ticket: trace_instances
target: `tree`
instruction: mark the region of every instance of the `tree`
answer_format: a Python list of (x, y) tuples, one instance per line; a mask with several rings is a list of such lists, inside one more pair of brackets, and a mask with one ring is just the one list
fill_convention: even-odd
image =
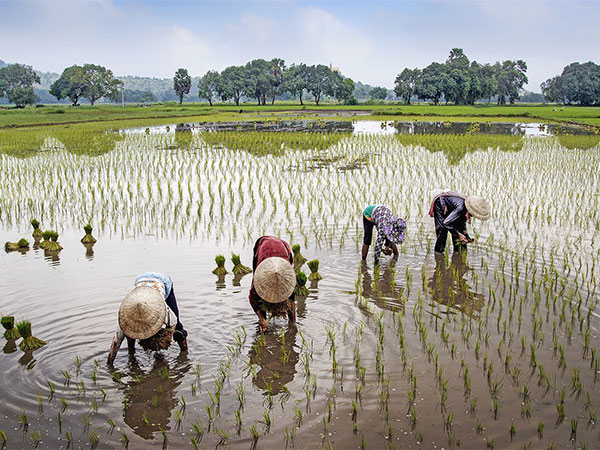
[(446, 62), (446, 72), (448, 76), (448, 81), (445, 86), (444, 95), (446, 102), (451, 101), (457, 104), (465, 104), (471, 88), (471, 75), (469, 71), (470, 65), (469, 59), (460, 48), (453, 48), (450, 52), (449, 56)]
[(248, 62), (245, 67), (246, 75), (246, 83), (244, 93), (249, 97), (253, 97), (257, 99), (258, 105), (265, 105), (267, 96), (272, 92), (271, 77), (270, 70), (271, 72), (272, 67), (271, 63), (263, 59), (255, 59), (255, 60)]
[(290, 93), (294, 97), (298, 97), (300, 104), (303, 105), (303, 94), (307, 87), (308, 67), (302, 63), (298, 65), (291, 64), (293, 65), (284, 72), (284, 79), (283, 90)]
[(553, 102), (557, 102), (566, 103), (566, 99), (564, 97), (562, 93), (562, 89), (560, 83), (562, 78), (558, 75), (554, 77), (543, 82), (540, 86), (543, 94), (548, 101)]
[(570, 64), (564, 68), (560, 78), (560, 84), (559, 82), (561, 96), (570, 103), (578, 103), (582, 105), (590, 106), (596, 104), (600, 104), (600, 67), (591, 61), (583, 64), (575, 62)]
[(355, 85), (353, 80), (349, 78), (342, 78), (342, 76), (338, 74), (339, 79), (336, 81), (336, 85), (334, 95), (337, 100), (345, 104), (349, 104), (356, 103), (353, 100), (353, 93)]
[(488, 98), (488, 103), (491, 102), (491, 97), (497, 92), (498, 84), (496, 77), (496, 69), (494, 65), (486, 64), (481, 67), (481, 98)]
[(234, 99), (236, 105), (239, 105), (240, 99), (246, 87), (247, 80), (246, 79), (246, 69), (242, 66), (230, 66), (223, 70), (220, 76), (220, 80), (216, 88), (221, 100), (225, 101), (229, 99)]
[(374, 87), (370, 90), (369, 95), (371, 100), (385, 100), (387, 97), (388, 93), (388, 89), (387, 89), (383, 87), (377, 86), (375, 87)]
[(497, 74), (497, 78), (498, 86), (497, 90), (498, 100), (498, 104), (506, 104), (506, 97), (512, 105), (515, 100), (519, 99), (520, 91), (528, 81), (525, 73), (527, 70), (527, 66), (525, 62), (521, 60), (514, 61), (506, 60), (499, 67)]
[(103, 97), (115, 98), (120, 88), (122, 88), (122, 82), (119, 80), (114, 78), (112, 71), (100, 65), (89, 64), (85, 64), (82, 68), (82, 72), (84, 88), (84, 92), (83, 97), (88, 99), (93, 107), (97, 100)]
[(33, 88), (33, 83), (40, 83), (40, 76), (35, 72), (31, 66), (19, 64), (11, 64), (4, 67), (0, 68), (0, 97), (7, 96), (9, 102), (14, 103), (18, 108), (22, 108), (28, 104), (33, 104), (35, 101), (35, 96)]
[(66, 68), (61, 75), (50, 87), (49, 93), (54, 96), (59, 100), (67, 97), (72, 102), (72, 106), (77, 106), (79, 101), (83, 96), (85, 92), (85, 85), (83, 77), (83, 69), (81, 66), (73, 65), (73, 66)]
[(422, 72), (417, 68), (413, 69), (413, 70), (406, 68), (397, 76), (395, 80), (395, 86), (394, 91), (397, 97), (404, 99), (405, 103), (410, 104), (410, 100), (414, 93), (417, 82)]
[(423, 70), (415, 86), (415, 90), (414, 94), (421, 100), (432, 100), (435, 105), (438, 104), (448, 82), (448, 78), (445, 65), (437, 62), (433, 62)]
[(179, 68), (176, 72), (173, 81), (173, 87), (176, 94), (179, 98), (179, 104), (182, 105), (184, 95), (189, 94), (191, 87), (191, 78), (188, 73), (187, 69)]
[(269, 79), (271, 86), (270, 92), (272, 100), (270, 104), (274, 105), (275, 97), (283, 93), (284, 85), (285, 61), (279, 58), (275, 58), (271, 60), (271, 67), (269, 71)]
[(69, 98), (73, 106), (77, 106), (78, 102), (82, 97), (88, 99), (93, 106), (98, 99), (104, 97), (115, 98), (123, 85), (121, 81), (113, 77), (112, 71), (102, 66), (90, 64), (85, 64), (82, 66), (74, 65), (65, 69), (59, 78), (50, 87), (49, 93), (59, 100), (65, 98)]
[(323, 95), (335, 95), (336, 79), (339, 75), (331, 70), (330, 68), (324, 65), (313, 66), (307, 67), (307, 90), (313, 95), (316, 105), (318, 105)]
[(217, 92), (217, 88), (220, 82), (220, 74), (216, 71), (208, 71), (202, 78), (199, 83), (199, 97), (207, 100), (212, 108), (213, 105), (212, 101)]

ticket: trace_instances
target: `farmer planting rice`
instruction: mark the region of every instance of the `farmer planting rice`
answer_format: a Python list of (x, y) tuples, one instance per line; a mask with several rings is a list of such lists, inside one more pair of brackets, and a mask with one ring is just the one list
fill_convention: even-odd
[(471, 216), (483, 221), (489, 220), (490, 212), (489, 206), (483, 198), (476, 196), (466, 196), (453, 191), (434, 190), (429, 214), (434, 220), (437, 240), (434, 248), (435, 252), (443, 253), (445, 249), (447, 237), (447, 233), (450, 232), (452, 239), (454, 252), (466, 251), (466, 245), (474, 241), (467, 233), (465, 224), (470, 223)]
[(398, 249), (396, 244), (400, 244), (404, 242), (406, 225), (404, 220), (395, 216), (390, 209), (385, 206), (379, 205), (368, 205), (363, 212), (363, 221), (364, 237), (362, 249), (362, 261), (366, 260), (369, 248), (372, 242), (373, 227), (377, 228), (377, 236), (375, 246), (374, 263), (379, 265), (379, 260), (382, 250), (385, 255), (393, 254), (393, 260), (398, 259)]
[(129, 351), (134, 351), (135, 340), (139, 338), (141, 347), (147, 350), (158, 350), (168, 348), (172, 339), (176, 341), (182, 351), (187, 351), (187, 333), (179, 319), (179, 313), (173, 289), (173, 282), (168, 275), (156, 272), (145, 272), (137, 277), (134, 284), (134, 289), (129, 292), (121, 304), (118, 315), (119, 326), (112, 342), (108, 356), (108, 364), (112, 364), (124, 338), (127, 338)]
[(287, 315), (290, 322), (295, 322), (296, 315), (294, 297), (294, 291), (296, 284), (296, 274), (293, 268), (293, 255), (289, 244), (285, 241), (273, 236), (262, 236), (256, 241), (253, 252), (253, 280), (249, 295), (249, 302), (259, 319), (259, 331), (263, 332), (267, 329), (266, 317), (268, 311), (274, 316), (282, 316)]

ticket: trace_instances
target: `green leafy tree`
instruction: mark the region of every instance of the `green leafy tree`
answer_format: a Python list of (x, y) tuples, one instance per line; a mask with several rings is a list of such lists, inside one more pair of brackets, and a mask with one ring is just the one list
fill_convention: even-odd
[(324, 65), (315, 65), (313, 66), (307, 67), (307, 89), (313, 96), (313, 97), (317, 106), (324, 95), (334, 96), (339, 75), (331, 70), (330, 68)]
[(525, 62), (521, 60), (514, 61), (506, 60), (499, 67), (497, 74), (497, 78), (498, 86), (497, 90), (498, 100), (498, 104), (505, 104), (507, 99), (512, 104), (519, 99), (521, 89), (528, 81), (525, 73), (527, 70), (527, 66)]
[(59, 100), (66, 98), (70, 100), (73, 106), (77, 106), (80, 99), (84, 96), (86, 87), (85, 80), (83, 74), (83, 69), (81, 66), (73, 65), (73, 66), (66, 68), (61, 75), (50, 87), (49, 93)]
[(420, 76), (421, 72), (418, 68), (412, 69), (405, 68), (395, 79), (395, 84), (394, 91), (397, 97), (402, 99), (405, 103), (410, 104), (410, 100), (414, 93), (415, 93), (415, 89)]
[(349, 78), (342, 78), (341, 75), (338, 75), (339, 79), (337, 81), (334, 95), (337, 100), (346, 104), (350, 104), (353, 103), (353, 93), (355, 85), (353, 80)]
[(269, 79), (271, 87), (270, 89), (271, 103), (273, 106), (276, 96), (281, 95), (284, 91), (284, 76), (286, 68), (284, 60), (279, 58), (275, 58), (271, 60), (271, 67), (269, 71)]
[(111, 70), (99, 65), (89, 64), (84, 64), (82, 68), (83, 82), (85, 87), (83, 97), (88, 99), (93, 107), (97, 100), (103, 97), (115, 98), (120, 88), (122, 88), (122, 81), (115, 79)]
[(451, 101), (457, 104), (465, 104), (471, 88), (471, 75), (469, 71), (470, 63), (469, 59), (460, 48), (453, 48), (450, 52), (449, 56), (446, 62), (446, 71), (449, 79), (445, 86), (444, 94), (446, 102)]
[(34, 104), (35, 98), (33, 84), (40, 83), (40, 76), (35, 72), (31, 66), (19, 64), (11, 64), (4, 67), (0, 68), (0, 97), (6, 96), (10, 102), (15, 104), (18, 108), (22, 108), (28, 104)]
[(494, 65), (488, 64), (484, 64), (481, 68), (481, 98), (487, 98), (489, 103), (491, 101), (491, 97), (497, 92), (498, 84), (496, 77), (496, 69)]
[(216, 71), (208, 71), (201, 79), (199, 83), (199, 97), (205, 99), (209, 102), (210, 106), (213, 106), (212, 100), (217, 94), (217, 88), (220, 82), (220, 74)]
[(240, 99), (246, 88), (247, 80), (245, 67), (241, 66), (229, 66), (221, 72), (220, 79), (216, 89), (222, 101), (226, 101), (230, 99), (234, 100), (236, 105), (239, 105)]
[(261, 59), (255, 59), (255, 60), (248, 62), (245, 67), (246, 75), (246, 83), (244, 93), (247, 97), (253, 97), (257, 99), (258, 105), (265, 105), (267, 97), (272, 92), (271, 77), (271, 72), (272, 66), (271, 62)]
[(561, 77), (558, 75), (554, 77), (543, 82), (540, 86), (543, 94), (548, 101), (553, 102), (560, 102), (564, 104), (566, 103), (566, 99), (563, 95), (561, 84)]
[(283, 90), (290, 93), (293, 97), (298, 97), (300, 104), (303, 105), (303, 95), (308, 85), (307, 81), (308, 75), (308, 67), (302, 63), (298, 65), (292, 64), (284, 73), (284, 77)]
[(49, 93), (59, 100), (65, 98), (69, 98), (75, 107), (81, 98), (87, 98), (93, 106), (99, 98), (106, 97), (114, 99), (123, 85), (121, 81), (113, 77), (112, 71), (102, 66), (91, 64), (85, 64), (82, 66), (75, 65), (65, 69), (59, 78), (50, 87)]
[(444, 92), (446, 85), (449, 80), (445, 65), (437, 62), (430, 63), (430, 65), (423, 69), (421, 75), (417, 81), (414, 94), (421, 100), (431, 100), (436, 105), (438, 104)]
[(191, 88), (191, 78), (188, 73), (187, 69), (179, 68), (176, 72), (173, 81), (173, 87), (175, 92), (179, 99), (179, 104), (181, 105), (183, 101), (183, 97), (190, 92)]
[(576, 62), (570, 64), (564, 68), (556, 87), (562, 98), (568, 103), (577, 103), (581, 105), (590, 106), (600, 104), (600, 67), (591, 61), (583, 64)]
[(384, 100), (387, 98), (388, 94), (388, 89), (387, 89), (383, 87), (377, 86), (375, 87), (374, 87), (370, 90), (369, 95), (371, 100)]

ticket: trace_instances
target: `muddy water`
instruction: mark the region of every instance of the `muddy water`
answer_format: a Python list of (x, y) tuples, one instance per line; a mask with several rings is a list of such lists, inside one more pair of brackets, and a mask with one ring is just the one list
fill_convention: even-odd
[[(9, 342), (0, 356), (1, 428), (8, 438), (7, 448), (28, 448), (40, 438), (39, 448), (92, 447), (104, 448), (191, 447), (274, 448), (359, 447), (460, 448), (503, 447), (536, 447), (599, 446), (594, 414), (599, 407), (597, 354), (598, 348), (597, 280), (600, 268), (594, 218), (588, 210), (589, 223), (566, 249), (559, 237), (539, 244), (507, 245), (509, 233), (521, 239), (539, 231), (522, 210), (516, 211), (514, 228), (498, 217), (495, 226), (474, 222), (474, 235), (480, 235), (465, 257), (436, 258), (432, 252), (432, 222), (425, 214), (411, 207), (408, 238), (395, 265), (385, 258), (378, 272), (374, 270), (371, 253), (366, 267), (359, 264), (362, 230), (345, 215), (325, 224), (320, 216), (312, 235), (309, 216), (282, 226), (279, 212), (273, 226), (257, 221), (251, 237), (223, 226), (213, 233), (193, 233), (189, 223), (176, 233), (149, 227), (143, 232), (117, 233), (109, 225), (94, 233), (99, 243), (87, 249), (79, 241), (83, 234), (70, 224), (78, 196), (53, 209), (54, 218), (63, 218), (60, 241), (65, 250), (54, 256), (38, 249), (0, 254), (0, 312), (31, 320), (33, 334), (48, 341), (48, 345), (28, 355)], [(323, 281), (310, 285), (310, 296), (297, 300), (298, 320), (294, 326), (275, 318), (262, 338), (247, 299), (251, 274), (240, 279), (229, 274), (221, 280), (211, 274), (215, 254), (241, 253), (242, 261), (250, 266), (253, 241), (262, 231), (301, 241), (304, 257), (319, 259)], [(171, 274), (184, 326), (188, 330), (190, 352), (181, 355), (176, 346), (154, 355), (138, 349), (132, 356), (123, 345), (112, 368), (105, 363), (120, 301), (141, 271), (160, 270)], [(6, 218), (0, 229), (0, 242), (30, 235), (29, 212), (15, 207), (11, 223)], [(499, 180), (514, 169), (517, 155), (497, 154)], [(438, 164), (442, 170), (455, 171), (434, 155), (417, 154), (410, 164)], [(550, 199), (552, 187), (578, 198), (585, 194), (576, 186), (554, 185), (539, 193)], [(355, 176), (371, 176), (368, 166), (357, 166)], [(577, 172), (576, 153), (564, 170)], [(587, 185), (597, 186), (598, 179), (588, 175)], [(255, 213), (245, 213), (248, 221), (261, 212), (257, 206)], [(326, 198), (319, 208), (333, 210)], [(598, 158), (597, 148), (584, 156)], [(187, 158), (187, 153), (174, 153), (174, 158)], [(208, 219), (199, 226), (216, 226)], [(543, 226), (554, 230), (552, 221)]]

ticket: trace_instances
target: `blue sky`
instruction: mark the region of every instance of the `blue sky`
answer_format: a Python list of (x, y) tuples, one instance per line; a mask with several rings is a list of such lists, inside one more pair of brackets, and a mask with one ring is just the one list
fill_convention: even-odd
[(368, 1), (344, 0), (326, 1), (274, 0), (170, 0), (0, 0), (0, 60), (31, 64), (38, 70), (60, 72), (67, 66), (89, 62), (104, 65), (118, 75), (172, 77), (177, 68), (186, 67), (192, 76), (200, 76), (208, 70), (221, 70), (230, 65), (244, 64), (251, 59), (281, 57), (288, 63), (331, 64), (356, 81), (391, 88), (396, 75), (406, 67), (424, 67), (433, 61), (443, 62), (452, 47), (462, 47), (468, 57), (482, 63), (521, 58), (528, 63), (529, 90), (539, 91), (539, 83), (561, 72), (563, 67), (573, 61), (600, 63), (600, 0), (462, 0)]

